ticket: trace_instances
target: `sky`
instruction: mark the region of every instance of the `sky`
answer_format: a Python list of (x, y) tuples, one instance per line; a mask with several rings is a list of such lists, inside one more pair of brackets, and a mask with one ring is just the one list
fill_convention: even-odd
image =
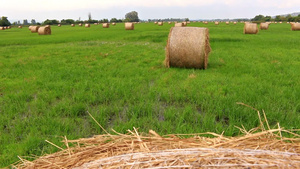
[(207, 19), (224, 19), (247, 18), (253, 18), (259, 14), (271, 16), (296, 12), (300, 12), (300, 0), (46, 0), (0, 0), (0, 16), (7, 16), (9, 21), (22, 21), (26, 19), (30, 22), (32, 18), (39, 22), (41, 22), (47, 19), (55, 19), (60, 20), (65, 19), (84, 20), (88, 20), (88, 14), (91, 13), (92, 19), (98, 20), (115, 18), (122, 19), (124, 18), (126, 13), (133, 11), (139, 12), (138, 13), (139, 18), (144, 20), (151, 19), (178, 18), (189, 18), (190, 20)]

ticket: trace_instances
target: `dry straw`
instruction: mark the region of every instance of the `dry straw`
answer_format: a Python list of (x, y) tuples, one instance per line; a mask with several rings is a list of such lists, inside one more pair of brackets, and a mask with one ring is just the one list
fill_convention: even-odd
[(219, 25), (219, 22), (215, 22), (215, 25)]
[(163, 26), (163, 22), (158, 22), (158, 26)]
[(103, 23), (102, 26), (104, 28), (109, 28), (109, 23)]
[(293, 31), (300, 30), (300, 23), (291, 23), (291, 30)]
[(88, 28), (90, 27), (90, 24), (85, 24), (85, 27)]
[(33, 33), (37, 33), (39, 28), (41, 27), (38, 26), (30, 26), (30, 31)]
[[(211, 132), (194, 134), (170, 134), (163, 137), (151, 129), (148, 134), (139, 133), (137, 129), (129, 130), (127, 134), (122, 134), (112, 130), (115, 134), (110, 134), (103, 130), (108, 134), (99, 135), (89, 138), (74, 140), (68, 140), (66, 136), (63, 139), (64, 148), (56, 145), (46, 140), (46, 142), (62, 151), (49, 155), (43, 156), (31, 162), (24, 158), (17, 156), (21, 160), (11, 167), (15, 168), (24, 169), (38, 168), (42, 169), (47, 168), (72, 168), (76, 169), (87, 168), (300, 168), (300, 135), (284, 129), (278, 124), (276, 129), (271, 129), (264, 112), (262, 117), (260, 112), (253, 108), (258, 114), (260, 123), (259, 127), (247, 131), (244, 127), (236, 127), (241, 131), (241, 136), (229, 137)], [(281, 133), (287, 133), (294, 137), (290, 138), (283, 137)], [(251, 107), (242, 103), (238, 103), (249, 107)], [(103, 127), (99, 124), (102, 129)]]
[(179, 22), (180, 23), (175, 23), (175, 27), (183, 27), (183, 23)]
[(41, 35), (51, 35), (51, 28), (49, 27), (44, 26), (46, 27), (40, 27), (38, 30), (38, 34)]
[(125, 24), (125, 30), (134, 30), (134, 23), (128, 22), (126, 23)]
[(256, 23), (245, 23), (244, 28), (244, 34), (257, 34), (258, 32), (258, 28)]
[(205, 69), (207, 68), (208, 60), (208, 56), (211, 50), (209, 42), (209, 31), (207, 28), (193, 27), (172, 27), (169, 34), (166, 50), (166, 54), (165, 65), (169, 67), (194, 68)]
[(260, 25), (260, 29), (263, 30), (268, 30), (269, 26), (269, 24), (267, 23), (261, 23)]

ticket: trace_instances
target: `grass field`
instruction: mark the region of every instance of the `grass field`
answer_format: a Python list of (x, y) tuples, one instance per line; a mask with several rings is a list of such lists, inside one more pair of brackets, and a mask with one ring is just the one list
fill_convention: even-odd
[(91, 113), (100, 124), (108, 131), (112, 128), (122, 133), (133, 127), (138, 127), (139, 131), (146, 132), (151, 128), (160, 134), (179, 133), (198, 133), (210, 131), (231, 136), (235, 136), (240, 134), (238, 129), (234, 127), (244, 125), (247, 130), (258, 126), (259, 122), (256, 111), (236, 103), (242, 102), (266, 112), (270, 125), (275, 126), (278, 122), (287, 129), (300, 129), (300, 56), (299, 43), (300, 31), (290, 31), (290, 24), (271, 24), (269, 30), (261, 31), (256, 35), (244, 35), (242, 22), (237, 25), (221, 23), (220, 25), (196, 23), (192, 23), (188, 26), (208, 27), (210, 32), (210, 41), (212, 49), (207, 70), (172, 68), (165, 68), (163, 64), (165, 56), (165, 47), (171, 25), (158, 26), (151, 23), (135, 24), (135, 31), (124, 31), (124, 24), (118, 24), (105, 29), (100, 25), (93, 25), (89, 28), (64, 26), (60, 27), (52, 26), (52, 36), (40, 36), (31, 32), (26, 28), (20, 29), (14, 28), (0, 32), (0, 167), (4, 167), (19, 160), (17, 156), (40, 155), (57, 151), (58, 149), (45, 142), (46, 139), (62, 147), (62, 136), (72, 139), (91, 136), (103, 132), (88, 115), (87, 111)]

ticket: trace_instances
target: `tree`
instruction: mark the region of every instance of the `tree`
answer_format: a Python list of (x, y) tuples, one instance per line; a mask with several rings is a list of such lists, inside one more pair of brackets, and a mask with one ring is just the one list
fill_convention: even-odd
[(9, 26), (12, 24), (8, 21), (7, 17), (2, 16), (2, 18), (0, 20), (0, 26)]
[(119, 23), (117, 22), (122, 22), (122, 20), (121, 19), (113, 18), (109, 21), (112, 23), (113, 22)]
[(32, 19), (31, 22), (31, 24), (35, 25), (36, 23), (35, 19)]
[(256, 16), (251, 20), (254, 21), (264, 21), (265, 19), (266, 18), (262, 15), (258, 15)]
[(48, 19), (44, 21), (43, 24), (46, 25), (54, 25), (59, 24), (59, 21), (55, 20), (50, 20)]
[(23, 21), (23, 25), (28, 25), (28, 23), (27, 19), (24, 19)]
[(61, 24), (75, 24), (75, 21), (72, 19), (63, 19), (62, 21), (61, 19)]
[(128, 20), (130, 22), (139, 22), (139, 20), (138, 13), (135, 11), (134, 11), (127, 13), (125, 16), (126, 20)]
[(91, 21), (92, 19), (91, 13), (89, 13), (88, 16), (88, 21)]
[(270, 22), (272, 19), (272, 17), (270, 16), (266, 16), (265, 19), (265, 21)]

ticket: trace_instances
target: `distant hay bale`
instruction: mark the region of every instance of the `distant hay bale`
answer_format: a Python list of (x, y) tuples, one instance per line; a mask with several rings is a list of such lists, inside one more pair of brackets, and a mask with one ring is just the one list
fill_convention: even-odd
[(90, 24), (85, 24), (85, 27), (88, 28), (90, 27)]
[(236, 23), (238, 22), (233, 22), (234, 25), (238, 24)]
[(219, 25), (219, 22), (215, 22), (215, 25)]
[(8, 26), (7, 29), (11, 29), (11, 26)]
[(134, 30), (134, 23), (128, 22), (126, 23), (125, 24), (125, 30)]
[(5, 28), (4, 27), (0, 27), (0, 30), (5, 30)]
[(82, 23), (79, 23), (78, 26), (82, 26)]
[(206, 22), (205, 20), (204, 24), (208, 24), (207, 20)]
[(183, 27), (183, 23), (179, 22), (181, 23), (175, 23), (175, 27)]
[(37, 33), (39, 28), (41, 27), (38, 26), (31, 26), (30, 31), (33, 33)]
[(22, 26), (18, 26), (18, 28), (22, 29), (23, 27)]
[(102, 26), (104, 28), (109, 28), (109, 23), (103, 23)]
[(117, 24), (114, 22), (111, 24), (114, 26)]
[(58, 27), (61, 27), (61, 24), (58, 24)]
[(205, 69), (207, 68), (208, 60), (208, 56), (211, 50), (209, 42), (209, 31), (207, 28), (195, 27), (172, 27), (169, 34), (168, 39), (166, 50), (166, 54), (165, 65), (169, 67), (194, 68)]
[(155, 24), (159, 23), (155, 21), (154, 24)]
[(244, 28), (244, 34), (257, 34), (258, 32), (258, 28), (256, 23), (245, 23)]
[(75, 27), (75, 24), (71, 24), (71, 27)]
[(158, 22), (158, 26), (163, 26), (163, 22)]
[(168, 22), (168, 24), (171, 24), (173, 22)]
[(230, 25), (229, 24), (228, 20), (226, 23), (225, 21), (226, 25)]
[(299, 31), (300, 29), (300, 23), (291, 23), (291, 30), (294, 31)]
[(261, 23), (260, 25), (260, 29), (263, 30), (268, 30), (269, 26), (269, 24), (267, 23)]
[(98, 25), (98, 23), (94, 23), (94, 25)]
[(185, 23), (189, 24), (192, 22), (188, 21)]
[(183, 27), (187, 26), (188, 22), (182, 22), (183, 25), (181, 26), (185, 26)]

